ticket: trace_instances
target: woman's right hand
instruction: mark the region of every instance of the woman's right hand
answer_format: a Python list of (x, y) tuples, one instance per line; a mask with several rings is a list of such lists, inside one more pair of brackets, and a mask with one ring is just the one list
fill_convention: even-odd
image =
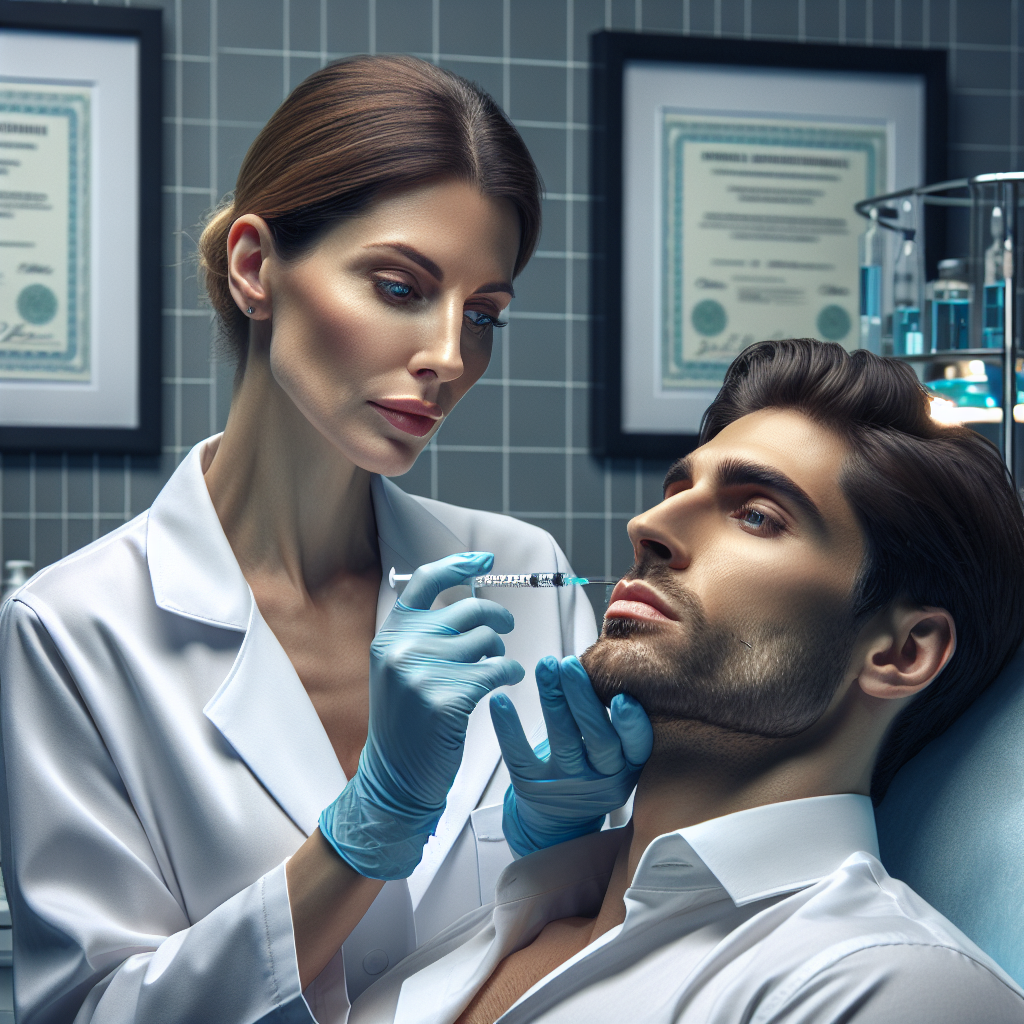
[(471, 598), (435, 611), (428, 610), (440, 592), (491, 569), (493, 554), (475, 552), (453, 555), (418, 568), (371, 645), (369, 689), (370, 704), (368, 734), (355, 777), (320, 817), (319, 829), (342, 858), (364, 877), (387, 880), (408, 877), (419, 862), (424, 844), (435, 829), (461, 762), (469, 716), (480, 699), (498, 687), (519, 682), (525, 674), (521, 664), (504, 656), (504, 644), (498, 634), (512, 631), (513, 615), (495, 602)]

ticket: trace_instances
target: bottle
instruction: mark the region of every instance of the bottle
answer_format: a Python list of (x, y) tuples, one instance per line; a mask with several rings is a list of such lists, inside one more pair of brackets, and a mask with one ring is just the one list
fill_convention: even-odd
[(954, 349), (965, 349), (969, 347), (970, 286), (966, 279), (966, 262), (961, 259), (948, 259), (938, 262), (939, 278), (929, 284), (932, 326), (931, 350), (936, 352)]
[(918, 355), (924, 352), (921, 326), (918, 265), (918, 256), (914, 230), (905, 228), (895, 263), (894, 278), (893, 355)]
[(988, 348), (1003, 348), (1004, 314), (1004, 218), (1000, 206), (994, 206), (990, 222), (992, 242), (985, 252), (984, 261), (985, 276), (984, 281), (982, 336), (982, 346)]
[(16, 560), (9, 560), (4, 563), (4, 573), (0, 595), (0, 604), (31, 578), (35, 565), (30, 561)]
[(860, 346), (880, 356), (882, 331), (881, 316), (881, 294), (883, 251), (883, 241), (878, 222), (878, 209), (873, 207), (870, 212), (869, 225), (860, 240)]

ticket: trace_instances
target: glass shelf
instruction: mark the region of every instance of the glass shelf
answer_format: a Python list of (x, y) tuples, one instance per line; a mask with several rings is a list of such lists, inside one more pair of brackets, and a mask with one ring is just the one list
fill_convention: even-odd
[(1005, 354), (1002, 348), (969, 348), (967, 349), (947, 349), (929, 353), (917, 354), (902, 354), (893, 356), (902, 361), (918, 363), (923, 362), (950, 360), (954, 361), (966, 359), (990, 358), (1002, 360)]

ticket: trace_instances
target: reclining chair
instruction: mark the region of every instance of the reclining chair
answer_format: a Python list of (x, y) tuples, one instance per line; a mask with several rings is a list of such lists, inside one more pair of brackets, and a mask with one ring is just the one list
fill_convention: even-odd
[(889, 874), (907, 883), (983, 949), (1020, 984), (1024, 985), (1024, 651), (1022, 647), (996, 680), (948, 731), (936, 739), (900, 770), (876, 812), (881, 858)]

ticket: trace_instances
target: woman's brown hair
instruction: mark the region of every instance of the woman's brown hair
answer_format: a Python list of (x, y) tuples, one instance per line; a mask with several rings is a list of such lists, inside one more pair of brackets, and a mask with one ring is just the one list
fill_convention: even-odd
[(795, 339), (762, 342), (748, 348), (731, 365), (721, 390), (705, 414), (699, 441), (704, 444), (734, 420), (763, 408), (795, 408), (834, 431), (847, 443), (848, 454), (839, 482), (858, 518), (865, 536), (867, 552), (853, 596), (853, 614), (859, 621), (897, 602), (946, 608), (956, 622), (957, 650), (939, 676), (897, 715), (883, 743), (872, 778), (872, 798), (879, 803), (898, 769), (953, 723), (992, 681), (1024, 639), (1024, 511), (997, 448), (970, 428), (937, 425), (930, 417), (928, 395), (909, 366), (893, 358), (881, 358), (861, 349), (850, 354), (837, 344)]
[(199, 243), (199, 264), (224, 338), (243, 365), (248, 337), (248, 320), (234, 302), (228, 286), (227, 239), (231, 225), (241, 214), (257, 214), (268, 223), (280, 258), (300, 258), (337, 220), (353, 215), (378, 198), (440, 180), (458, 180), (475, 184), (485, 196), (511, 201), (520, 219), (520, 243), (513, 274), (521, 272), (537, 245), (541, 218), (539, 173), (521, 137), (491, 97), (469, 81), (423, 61), (405, 56), (363, 56), (331, 64), (312, 74), (294, 90), (264, 126), (242, 162), (234, 193), (207, 222)]

